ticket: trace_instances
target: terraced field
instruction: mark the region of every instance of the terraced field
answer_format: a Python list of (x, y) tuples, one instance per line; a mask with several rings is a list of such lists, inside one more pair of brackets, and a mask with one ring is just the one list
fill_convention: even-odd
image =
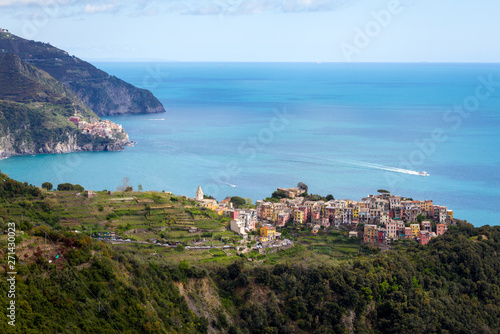
[[(204, 238), (216, 239), (234, 237), (232, 232), (227, 231), (226, 227), (228, 220), (209, 210), (197, 208), (195, 202), (169, 194), (152, 192), (96, 192), (97, 197), (88, 198), (81, 194), (71, 191), (56, 191), (54, 192), (46, 192), (44, 198), (35, 202), (31, 202), (24, 199), (4, 206), (1, 210), (11, 217), (17, 217), (21, 220), (27, 206), (37, 206), (41, 220), (52, 226), (58, 225), (65, 229), (96, 233), (97, 232), (116, 232), (120, 235), (128, 236), (136, 240), (142, 240), (161, 237), (172, 238), (186, 242), (197, 241)], [(196, 233), (190, 233), (189, 229), (197, 228)]]

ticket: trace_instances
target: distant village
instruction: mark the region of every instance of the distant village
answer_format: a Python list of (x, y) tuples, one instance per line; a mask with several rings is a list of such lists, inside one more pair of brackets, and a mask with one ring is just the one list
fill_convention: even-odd
[(69, 121), (75, 124), (78, 129), (82, 130), (83, 134), (113, 139), (117, 133), (122, 133), (123, 131), (122, 125), (116, 124), (108, 120), (91, 122), (91, 123), (83, 120), (77, 116), (73, 116), (69, 118)]
[(204, 198), (202, 188), (198, 187), (195, 200), (202, 207), (216, 211), (221, 215), (225, 215), (231, 218), (230, 229), (246, 239), (250, 233), (258, 229), (258, 240), (263, 244), (272, 242), (282, 235), (276, 230), (283, 227), (288, 223), (297, 226), (305, 226), (312, 229), (312, 233), (316, 234), (322, 229), (331, 227), (338, 228), (343, 228), (349, 232), (349, 237), (361, 237), (364, 243), (377, 244), (387, 244), (395, 240), (414, 240), (425, 246), (433, 238), (444, 234), (450, 225), (456, 223), (453, 217), (453, 212), (445, 206), (435, 205), (432, 200), (420, 201), (393, 195), (387, 192), (382, 192), (378, 195), (370, 195), (360, 201), (334, 199), (327, 201), (322, 200), (316, 201), (307, 200), (303, 195), (307, 191), (298, 187), (292, 188), (278, 188), (277, 191), (286, 196), (277, 202), (256, 201), (256, 209), (238, 209), (233, 207), (231, 199), (227, 198), (219, 203), (214, 199)]

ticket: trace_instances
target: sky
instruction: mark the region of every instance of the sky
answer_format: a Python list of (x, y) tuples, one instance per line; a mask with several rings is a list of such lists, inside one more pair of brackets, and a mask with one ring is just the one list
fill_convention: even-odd
[(83, 59), (98, 61), (150, 61), (265, 62), (500, 62), (500, 1), (494, 0), (234, 0), (0, 0), (0, 27), (25, 38), (49, 43)]

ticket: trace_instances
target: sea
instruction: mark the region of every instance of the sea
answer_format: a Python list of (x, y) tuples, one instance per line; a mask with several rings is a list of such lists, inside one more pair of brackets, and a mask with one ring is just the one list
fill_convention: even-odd
[[(119, 152), (86, 152), (12, 157), (0, 161), (0, 170), (15, 179), (40, 186), (43, 182), (80, 184), (89, 190), (113, 190), (127, 182), (136, 189), (163, 191), (193, 197), (199, 184), (205, 193), (221, 200), (228, 196), (238, 196), (255, 201), (269, 196), (279, 187), (292, 187), (302, 182), (308, 185), (309, 193), (324, 195), (331, 194), (337, 199), (359, 200), (382, 189), (417, 200), (432, 200), (453, 210), (455, 218), (463, 219), (475, 225), (500, 225), (500, 68), (499, 64), (373, 63), (146, 63), (102, 62), (94, 65), (136, 86), (151, 90), (166, 108), (167, 113), (108, 117), (111, 121), (122, 124), (135, 144)], [(425, 171), (429, 176), (418, 175)]]

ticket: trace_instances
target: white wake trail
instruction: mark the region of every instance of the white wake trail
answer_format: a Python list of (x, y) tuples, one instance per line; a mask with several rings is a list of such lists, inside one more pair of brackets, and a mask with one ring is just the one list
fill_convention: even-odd
[(414, 171), (400, 168), (396, 167), (387, 166), (370, 163), (351, 161), (340, 161), (342, 162), (359, 166), (376, 169), (389, 171), (407, 174), (414, 175), (420, 175), (418, 171)]

